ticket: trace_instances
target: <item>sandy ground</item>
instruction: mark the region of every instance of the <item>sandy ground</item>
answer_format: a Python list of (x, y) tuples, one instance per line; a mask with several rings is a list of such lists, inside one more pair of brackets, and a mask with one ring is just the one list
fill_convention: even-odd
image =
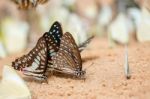
[[(127, 80), (125, 77), (124, 72), (124, 47), (122, 46), (117, 46), (113, 48), (112, 49), (108, 48), (108, 44), (106, 39), (99, 39), (95, 38), (90, 44), (87, 50), (83, 51), (81, 54), (84, 61), (83, 65), (83, 69), (86, 69), (86, 80), (76, 80), (71, 78), (55, 76), (49, 76), (48, 80), (48, 84), (44, 83), (40, 83), (35, 80), (30, 80), (26, 81), (32, 93), (33, 99), (87, 99), (149, 99), (150, 95), (150, 43), (138, 43), (134, 42), (129, 45), (129, 63), (131, 71), (131, 79)], [(3, 64), (7, 64), (13, 60), (18, 55), (14, 55), (16, 56), (9, 57), (0, 61), (0, 71), (1, 71)]]

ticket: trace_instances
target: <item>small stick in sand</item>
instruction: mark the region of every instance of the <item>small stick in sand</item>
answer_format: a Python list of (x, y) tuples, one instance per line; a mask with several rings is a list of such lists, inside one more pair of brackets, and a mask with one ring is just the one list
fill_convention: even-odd
[(124, 63), (125, 71), (125, 75), (127, 79), (130, 79), (131, 75), (130, 76), (130, 72), (128, 60), (128, 49), (126, 44), (125, 47), (125, 65)]

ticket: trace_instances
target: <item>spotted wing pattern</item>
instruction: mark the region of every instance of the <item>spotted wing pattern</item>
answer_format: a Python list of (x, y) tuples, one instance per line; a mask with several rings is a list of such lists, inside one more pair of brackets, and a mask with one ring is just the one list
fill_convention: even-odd
[(17, 59), (13, 62), (12, 63), (12, 67), (13, 65), (14, 69), (22, 71), (25, 75), (30, 76), (32, 76), (38, 78), (42, 78), (40, 79), (44, 78), (44, 79), (46, 78), (45, 74), (47, 67), (47, 45), (45, 39), (46, 38), (41, 37), (38, 41), (35, 47), (27, 54)]
[(82, 63), (80, 54), (77, 46), (71, 34), (67, 32), (67, 33), (64, 34), (61, 40), (60, 48), (56, 55), (52, 57), (53, 63), (53, 70), (59, 72), (66, 74), (67, 74), (77, 77), (81, 78), (83, 75), (84, 77), (85, 71), (82, 70)]
[(47, 54), (48, 58), (48, 63), (50, 67), (52, 64), (52, 62), (51, 57), (56, 54), (57, 51), (59, 50), (60, 42), (61, 39), (63, 34), (61, 24), (60, 23), (56, 21), (57, 22), (54, 22), (49, 31), (50, 32), (46, 32), (43, 36), (45, 39), (47, 44), (48, 50), (48, 56)]

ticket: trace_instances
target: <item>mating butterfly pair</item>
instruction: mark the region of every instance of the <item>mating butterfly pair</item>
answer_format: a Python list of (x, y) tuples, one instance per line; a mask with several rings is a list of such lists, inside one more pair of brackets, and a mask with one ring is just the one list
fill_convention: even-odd
[(19, 9), (27, 9), (36, 7), (38, 4), (42, 4), (48, 1), (49, 0), (11, 0), (18, 5)]
[(49, 32), (44, 33), (44, 34), (38, 41), (36, 45), (28, 54), (21, 57), (12, 62), (12, 66), (17, 70), (21, 70), (26, 75), (35, 77), (41, 79), (46, 79), (46, 75), (44, 75), (48, 72), (52, 72), (54, 71), (63, 73), (82, 78), (84, 76), (85, 72), (85, 71), (82, 70), (82, 63), (80, 53), (87, 45), (93, 37), (90, 38), (78, 47), (77, 46), (71, 34), (69, 33), (68, 32), (63, 35), (62, 27), (61, 26), (59, 22), (54, 22), (49, 31)]

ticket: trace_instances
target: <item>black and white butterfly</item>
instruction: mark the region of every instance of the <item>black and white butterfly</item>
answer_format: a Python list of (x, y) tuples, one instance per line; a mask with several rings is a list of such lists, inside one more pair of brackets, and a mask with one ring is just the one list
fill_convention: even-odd
[(72, 36), (69, 32), (66, 32), (63, 36), (61, 40), (60, 46), (59, 50), (55, 56), (52, 56), (53, 64), (52, 72), (53, 71), (59, 72), (61, 73), (68, 74), (75, 77), (80, 78), (84, 78), (85, 73), (86, 72), (82, 70), (82, 62), (80, 53), (78, 47), (75, 42), (74, 38)]
[(16, 5), (17, 3), (18, 8), (21, 9), (27, 9), (36, 7), (38, 4), (42, 4), (47, 2), (49, 0), (12, 0)]
[(31, 76), (35, 77), (39, 79), (44, 79), (42, 80), (46, 79), (46, 75), (45, 74), (47, 67), (47, 45), (45, 39), (46, 38), (41, 37), (38, 41), (35, 47), (27, 54), (17, 59), (13, 62), (12, 63), (12, 67), (14, 67), (14, 69), (22, 71), (25, 75), (30, 76)]

